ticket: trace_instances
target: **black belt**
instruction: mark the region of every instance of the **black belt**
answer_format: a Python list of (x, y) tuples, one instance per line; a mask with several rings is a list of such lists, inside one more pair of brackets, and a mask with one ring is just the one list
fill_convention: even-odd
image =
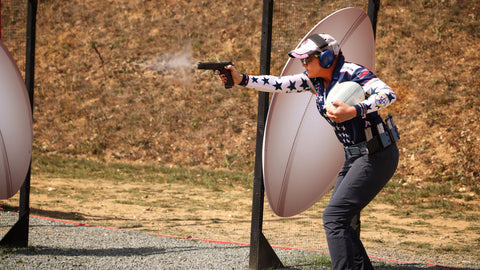
[(344, 146), (345, 156), (347, 160), (361, 156), (366, 155), (370, 155), (380, 151), (395, 143), (395, 142), (390, 141), (386, 143), (382, 143), (382, 142), (379, 136), (374, 136), (372, 139), (367, 142), (365, 141), (349, 146)]
[(378, 135), (372, 137), (371, 127), (367, 127), (365, 130), (367, 140), (350, 146), (344, 146), (345, 156), (347, 160), (361, 156), (366, 155), (370, 155), (375, 153), (393, 144), (399, 140), (400, 136), (397, 128), (395, 124), (391, 115), (388, 115), (387, 119), (385, 120), (386, 124), (382, 123), (377, 124)]

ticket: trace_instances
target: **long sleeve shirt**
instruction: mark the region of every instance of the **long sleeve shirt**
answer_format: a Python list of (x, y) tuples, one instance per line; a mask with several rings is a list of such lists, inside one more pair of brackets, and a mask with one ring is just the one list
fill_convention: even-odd
[[(366, 126), (375, 126), (383, 121), (377, 111), (388, 106), (396, 100), (395, 94), (390, 87), (374, 75), (371, 71), (364, 67), (356, 64), (345, 61), (343, 57), (340, 57), (334, 70), (330, 84), (325, 88), (323, 78), (309, 78), (306, 72), (294, 75), (283, 76), (281, 77), (268, 75), (252, 76), (245, 75), (242, 85), (260, 91), (276, 93), (300, 93), (308, 91), (316, 94), (316, 105), (319, 112), (334, 129), (336, 136), (343, 145), (347, 146), (355, 144), (366, 140), (365, 131)], [(355, 106), (357, 113), (357, 117), (341, 123), (337, 123), (328, 118), (325, 105), (326, 98), (329, 92), (336, 83), (346, 82), (344, 81), (353, 81), (359, 83), (362, 87), (365, 93), (366, 99)], [(373, 135), (377, 135), (376, 129), (372, 128)]]

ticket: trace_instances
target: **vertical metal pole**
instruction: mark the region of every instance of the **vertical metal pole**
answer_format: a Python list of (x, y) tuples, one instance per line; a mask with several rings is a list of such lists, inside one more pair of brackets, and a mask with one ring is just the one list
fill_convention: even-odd
[(376, 39), (376, 31), (377, 19), (378, 11), (380, 7), (380, 0), (369, 0), (368, 5), (368, 15), (371, 21), (371, 22), (373, 29), (374, 36)]
[(35, 61), (35, 52), (36, 30), (36, 16), (37, 12), (38, 0), (28, 0), (28, 14), (27, 27), (26, 58), (26, 70), (25, 75), (26, 87), (29, 94), (31, 109), (33, 114), (34, 95)]
[[(256, 149), (255, 160), (254, 181), (252, 205), (251, 233), (250, 248), (250, 252), (249, 269), (279, 268), (284, 267), (265, 237), (262, 232), (264, 197), (263, 171), (262, 166), (262, 161), (263, 141), (265, 124), (267, 116), (269, 103), (269, 94), (265, 92), (259, 92), (258, 101), (257, 131), (256, 136)], [(260, 60), (260, 74), (265, 75), (270, 73), (271, 47), (273, 12), (273, 0), (263, 0), (262, 30), (261, 51)]]
[[(27, 38), (26, 43), (26, 57), (25, 80), (26, 86), (29, 96), (31, 109), (33, 118), (34, 90), (35, 66), (35, 52), (36, 30), (36, 17), (38, 2), (37, 0), (28, 0)], [(30, 189), (31, 167), (31, 161), (30, 164), (26, 178), (26, 179), (20, 191), (20, 215), (25, 215), (25, 227), (24, 232), (26, 236), (25, 245), (23, 246), (28, 246), (28, 234), (30, 207)]]
[[(19, 219), (0, 242), (0, 246), (24, 247), (28, 247), (29, 225), (29, 218), (30, 210), (29, 206), (30, 198), (30, 187), (31, 165), (29, 167), (26, 178), (20, 190), (19, 215)], [(36, 26), (37, 0), (28, 0), (28, 4), (26, 47), (26, 56), (25, 79), (26, 87), (29, 94), (31, 108), (33, 113), (34, 80), (34, 70)]]

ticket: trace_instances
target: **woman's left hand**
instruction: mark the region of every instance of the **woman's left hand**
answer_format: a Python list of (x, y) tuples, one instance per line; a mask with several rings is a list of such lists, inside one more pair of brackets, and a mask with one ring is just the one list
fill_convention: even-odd
[(339, 123), (347, 121), (355, 117), (357, 114), (355, 107), (349, 105), (344, 103), (337, 100), (332, 102), (333, 106), (334, 105), (338, 107), (336, 109), (332, 109), (328, 107), (327, 108), (327, 116), (333, 121)]

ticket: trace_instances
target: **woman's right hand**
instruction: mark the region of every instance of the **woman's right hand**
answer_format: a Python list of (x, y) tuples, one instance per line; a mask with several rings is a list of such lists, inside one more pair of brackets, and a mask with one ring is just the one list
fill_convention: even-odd
[[(229, 65), (225, 67), (227, 70), (230, 70), (233, 80), (236, 85), (240, 84), (243, 78), (243, 75), (236, 70), (235, 66), (231, 65)], [(222, 81), (223, 85), (227, 83), (227, 79), (226, 75), (222, 74), (219, 74), (221, 73), (217, 71), (217, 73), (220, 77)]]

